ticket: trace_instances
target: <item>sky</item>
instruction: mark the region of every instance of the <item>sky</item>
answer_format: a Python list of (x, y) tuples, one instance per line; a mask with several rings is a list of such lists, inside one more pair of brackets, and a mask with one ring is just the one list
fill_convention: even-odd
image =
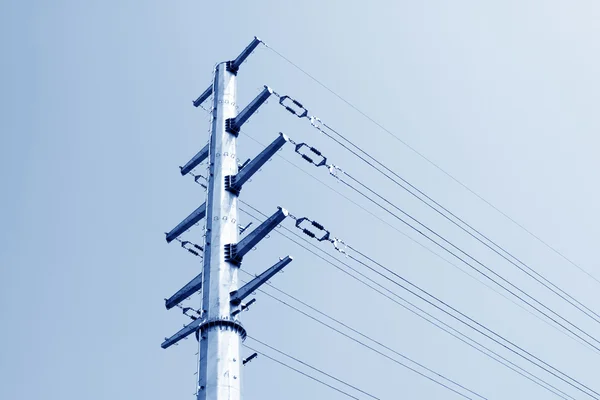
[[(164, 351), (159, 344), (187, 322), (178, 310), (165, 311), (163, 300), (200, 272), (200, 261), (173, 243), (166, 245), (163, 234), (204, 201), (205, 192), (177, 170), (208, 141), (208, 115), (190, 104), (209, 84), (215, 63), (234, 58), (256, 35), (395, 135), (389, 134), (263, 45), (241, 67), (238, 77), (238, 104), (245, 105), (266, 85), (301, 101), (312, 113), (592, 309), (599, 313), (598, 283), (474, 195), (473, 191), (600, 280), (596, 251), (600, 222), (598, 171), (600, 80), (600, 5), (594, 1), (393, 1), (217, 2), (195, 1), (7, 1), (0, 15), (1, 75), (0, 172), (4, 188), (0, 203), (0, 316), (1, 320), (0, 389), (1, 399), (192, 399), (194, 394), (197, 344), (191, 339)], [(245, 186), (240, 198), (268, 215), (281, 205), (295, 215), (316, 219), (342, 240), (597, 390), (599, 353), (566, 336), (466, 274), (474, 272), (454, 259), (452, 266), (411, 241), (407, 236), (436, 251), (432, 244), (330, 177), (325, 170), (306, 165), (288, 146)], [(288, 253), (295, 261), (271, 280), (272, 284), (490, 399), (548, 399), (557, 397), (470, 348), (350, 278), (274, 232), (245, 257), (242, 270), (257, 274)], [(383, 399), (451, 399), (460, 397), (406, 369), (367, 350), (259, 293), (254, 307), (241, 318), (250, 335)], [(497, 272), (598, 338), (600, 327), (395, 186), (318, 132), (270, 101), (243, 129), (238, 145), (242, 160), (253, 156), (281, 132), (318, 148), (331, 161), (429, 225)], [(243, 399), (344, 399), (342, 395), (260, 356), (243, 368)], [(571, 389), (496, 346), (495, 350), (566, 391)], [(310, 176), (314, 176), (382, 219), (383, 223)], [(183, 238), (201, 243), (202, 227), (188, 231)], [(414, 299), (420, 305), (459, 329), (459, 325)], [(400, 289), (373, 275), (368, 275), (397, 293)], [(245, 344), (277, 357), (250, 339)], [(570, 390), (575, 399), (589, 397)], [(336, 257), (330, 245), (320, 247)], [(200, 304), (197, 295), (188, 304)]]

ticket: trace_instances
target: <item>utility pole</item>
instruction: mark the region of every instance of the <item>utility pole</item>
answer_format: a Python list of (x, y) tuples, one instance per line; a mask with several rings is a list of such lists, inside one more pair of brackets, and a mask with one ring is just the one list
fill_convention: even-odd
[(209, 144), (195, 155), (181, 170), (181, 175), (186, 175), (207, 158), (209, 162), (207, 194), (206, 202), (201, 205), (165, 236), (168, 243), (174, 240), (206, 216), (206, 225), (202, 272), (166, 301), (166, 308), (180, 307), (186, 313), (189, 308), (178, 305), (197, 291), (202, 290), (202, 306), (191, 322), (170, 338), (166, 338), (161, 347), (167, 348), (195, 332), (199, 344), (199, 359), (197, 400), (239, 400), (241, 396), (241, 370), (244, 363), (241, 357), (241, 345), (246, 336), (246, 331), (239, 320), (240, 312), (249, 307), (241, 302), (261, 285), (292, 261), (290, 256), (285, 257), (241, 288), (238, 282), (238, 272), (244, 255), (289, 215), (287, 211), (281, 208), (241, 240), (238, 213), (238, 198), (243, 185), (289, 140), (282, 133), (255, 158), (242, 165), (238, 165), (236, 141), (242, 126), (273, 92), (267, 87), (247, 106), (238, 115), (236, 104), (236, 81), (239, 68), (242, 63), (262, 41), (257, 38), (234, 60), (217, 64), (214, 73), (214, 82), (193, 104), (197, 107), (213, 94), (211, 133)]

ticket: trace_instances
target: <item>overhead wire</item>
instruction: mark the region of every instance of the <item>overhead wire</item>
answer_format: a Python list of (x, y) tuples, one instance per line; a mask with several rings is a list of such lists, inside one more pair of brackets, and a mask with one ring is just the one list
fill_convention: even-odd
[[(481, 327), (488, 332), (508, 343), (512, 346), (545, 365), (576, 383), (599, 396), (599, 393), (566, 374), (529, 352), (480, 323), (434, 296), (406, 280), (411, 286), (414, 286), (420, 291), (454, 311), (468, 320)], [(437, 308), (483, 335), (504, 347), (514, 353), (531, 362), (531, 360), (502, 343), (499, 342), (481, 330), (465, 322), (459, 318), (443, 309), (399, 283), (379, 272), (367, 264), (351, 255), (348, 257), (371, 270), (424, 301)], [(532, 362), (538, 367), (560, 379), (593, 398), (598, 398), (585, 391), (560, 377), (553, 372), (535, 362)], [(403, 279), (399, 275), (393, 274)]]
[[(301, 155), (303, 159), (318, 167), (326, 166), (334, 177), (384, 210), (456, 258), (501, 287), (508, 292), (556, 324), (582, 340), (596, 350), (600, 352), (599, 348), (571, 330), (526, 300), (478, 269), (462, 258), (421, 231), (363, 193), (338, 176), (339, 171), (344, 174), (381, 199), (472, 260), (502, 280), (527, 297), (594, 341), (600, 344), (597, 339), (520, 288), (515, 285), (469, 254), (394, 204), (364, 184), (336, 166), (326, 164), (327, 158), (318, 150), (304, 143), (296, 144), (295, 152)], [(275, 92), (273, 93), (280, 99), (279, 104), (296, 117), (309, 119), (312, 126), (344, 147), (363, 161), (394, 182), (399, 183), (384, 172), (380, 170), (367, 160), (326, 132), (321, 126), (327, 126), (318, 118), (309, 114), (308, 109), (299, 102), (286, 95), (283, 96)], [(595, 318), (546, 284), (535, 277), (488, 245), (488, 247), (536, 280), (557, 295), (568, 302), (593, 319)], [(319, 164), (315, 163), (312, 158), (299, 152), (300, 147), (308, 147), (323, 159)], [(433, 208), (430, 204), (411, 192), (416, 197)], [(462, 229), (476, 239), (479, 239), (464, 228)], [(296, 107), (297, 109), (285, 104), (286, 100)], [(382, 164), (363, 151), (367, 155), (377, 163)], [(410, 192), (407, 188), (400, 184), (405, 189)], [(448, 220), (453, 221), (446, 216)]]
[[(440, 245), (440, 244), (433, 240), (429, 237), (425, 235), (424, 236), (430, 240), (435, 244), (439, 246), (446, 251), (447, 251), (452, 255), (456, 257), (460, 260), (464, 262), (479, 273), (482, 274), (495, 283), (506, 290), (510, 293), (514, 295), (522, 301), (523, 301), (531, 307), (535, 309), (536, 311), (540, 312), (548, 318), (571, 333), (577, 336), (577, 337), (593, 347), (595, 347), (595, 346), (565, 326), (546, 314), (542, 311), (517, 295), (485, 274), (478, 270), (472, 265), (446, 248)], [(375, 202), (367, 196), (359, 192), (360, 193), (368, 199), (376, 204), (381, 207), (381, 205), (376, 202)], [(343, 184), (344, 182), (347, 186), (349, 184), (348, 183), (340, 179), (339, 179)], [(412, 228), (415, 229), (412, 225), (408, 224), (407, 225)], [(417, 229), (417, 232), (423, 234), (422, 232)], [(393, 214), (391, 214), (396, 216), (396, 218), (400, 218), (397, 215)], [(391, 213), (390, 211), (386, 209), (386, 211)], [(573, 380), (575, 381), (580, 384), (577, 380)], [(356, 191), (358, 189), (352, 188)], [(581, 385), (583, 386), (587, 388), (585, 385)], [(405, 224), (406, 222), (402, 220)], [(351, 177), (350, 175), (347, 176)], [(259, 210), (254, 209), (257, 211)], [(420, 223), (419, 221), (416, 222)], [(559, 372), (561, 371), (556, 370)]]
[[(539, 368), (552, 375), (567, 384), (595, 399), (600, 399), (590, 394), (576, 385), (577, 384), (592, 391), (585, 385), (516, 345), (494, 331), (482, 325), (490, 333), (488, 334), (444, 309), (440, 306), (428, 300), (408, 289), (392, 279), (370, 267), (369, 269), (398, 285), (417, 297), (466, 326)], [(533, 375), (480, 343), (467, 336), (411, 302), (364, 274), (354, 268), (347, 263), (335, 258), (328, 254), (328, 255), (347, 268), (370, 282), (404, 301), (425, 314), (496, 355), (516, 367), (533, 376)], [(328, 260), (312, 251), (305, 246), (281, 232), (277, 232), (340, 271), (346, 274), (411, 312), (422, 318), (457, 338), (472, 347), (474, 347), (418, 313), (393, 299), (387, 295), (369, 285), (369, 284)], [(525, 355), (520, 353), (506, 344), (489, 335), (492, 334), (525, 353)], [(268, 216), (245, 202), (240, 201), (246, 206), (265, 217)], [(283, 229), (306, 241), (303, 237), (283, 226)], [(475, 347), (479, 351), (502, 364), (507, 365)], [(557, 390), (561, 391), (538, 377), (535, 378)], [(243, 212), (257, 219), (259, 219), (246, 210), (240, 209)], [(526, 378), (532, 380), (519, 371), (509, 367)], [(307, 242), (312, 246), (326, 253), (311, 243)], [(545, 365), (557, 372), (555, 373), (544, 366)], [(538, 382), (534, 381), (537, 384), (549, 390)], [(555, 374), (560, 373), (562, 376)]]
[[(522, 309), (560, 332), (569, 336), (568, 332), (562, 331), (555, 326), (507, 296), (489, 284), (468, 272), (417, 240), (400, 230), (398, 228), (358, 203), (347, 196), (324, 182), (314, 175), (309, 173), (279, 154), (276, 155), (299, 171), (315, 180), (335, 193), (364, 211), (368, 214), (382, 222), (394, 230), (432, 254), (460, 271), (471, 278), (477, 281)], [(265, 148), (267, 146), (252, 136), (252, 135), (245, 131), (240, 131), (246, 137)]]
[[(355, 338), (328, 324), (298, 309), (282, 300), (259, 289), (259, 291), (302, 314), (316, 322), (353, 341), (370, 350), (424, 377), (451, 390), (453, 390), (438, 381), (415, 369), (401, 362)], [(338, 320), (318, 310), (314, 309), (314, 310), (357, 334), (375, 343), (389, 351), (431, 373), (457, 386), (462, 389), (471, 393), (480, 398), (487, 399), (481, 395), (469, 389), (457, 382), (435, 371), (391, 348), (352, 328)]]
[[(406, 238), (440, 259), (486, 287), (536, 318), (557, 331), (569, 337), (578, 343), (585, 346), (585, 343), (576, 337), (571, 335), (568, 331), (561, 330), (560, 328), (515, 300), (480, 278), (470, 273), (424, 244), (402, 231), (396, 226), (387, 221), (358, 203), (343, 193), (327, 184), (317, 177), (301, 168), (280, 154), (276, 155), (299, 171), (318, 182), (357, 207), (402, 235)], [(247, 137), (261, 146), (266, 147), (266, 145), (255, 138), (246, 131), (240, 131)]]
[[(578, 387), (578, 389), (579, 389), (579, 388)], [(586, 392), (586, 394), (587, 394), (587, 393)]]
[(264, 342), (251, 336), (247, 336), (247, 340), (248, 339), (252, 340), (265, 347), (292, 360), (296, 361), (298, 363), (311, 369), (324, 375), (357, 391), (368, 396), (369, 397), (377, 400), (381, 400), (379, 398), (369, 393), (332, 375), (303, 361)]
[[(428, 240), (465, 264), (481, 275), (485, 277), (524, 303), (562, 328), (569, 332), (583, 341), (595, 350), (600, 352), (600, 348), (574, 331), (527, 300), (473, 265), (473, 264), (435, 240), (422, 231), (370, 197), (342, 179), (338, 180), (403, 223)], [(442, 236), (432, 229), (427, 226), (362, 183), (346, 173), (345, 175), (349, 177), (373, 194), (387, 203), (440, 239), (454, 248), (504, 282), (522, 294), (550, 312), (596, 342), (600, 343), (597, 339), (538, 300), (508, 280), (497, 273), (492, 269)]]
[[(371, 167), (410, 193), (418, 199), (436, 211), (447, 219), (479, 241), (532, 278), (591, 318), (598, 322), (600, 321), (594, 317), (550, 286), (533, 275), (486, 243), (420, 197), (403, 185), (378, 168), (372, 163), (354, 151), (325, 131), (321, 126), (331, 130), (375, 162), (391, 172), (427, 198), (445, 210), (445, 208), (418, 189), (370, 155), (336, 131), (324, 124), (320, 119), (309, 114), (308, 109), (300, 103), (286, 95), (282, 96), (276, 93), (274, 94), (280, 99), (279, 104), (292, 114), (299, 118), (305, 118), (309, 120), (312, 126), (343, 147)], [(337, 176), (338, 171), (347, 176), (426, 229), (510, 285), (564, 321), (600, 344), (600, 342), (592, 336), (528, 294), (464, 251), (422, 223), (376, 192), (335, 165), (326, 165), (326, 159), (319, 150), (318, 155), (323, 157), (323, 161), (319, 164), (314, 163), (311, 158), (299, 152), (299, 148), (303, 146), (309, 146), (304, 143), (296, 145), (295, 152), (299, 154), (308, 162), (318, 167), (323, 166), (327, 166), (333, 176), (371, 201), (374, 201)], [(534, 272), (548, 282), (579, 304), (582, 304), (532, 269), (528, 266), (524, 264), (530, 270)], [(299, 110), (296, 110), (290, 106), (285, 104), (285, 100), (291, 101)], [(552, 318), (543, 313), (549, 319), (567, 329)], [(516, 259), (516, 258), (493, 242), (491, 242), (502, 250)], [(521, 297), (509, 291), (513, 295), (524, 301)], [(386, 209), (375, 201), (374, 203), (385, 210)], [(529, 304), (532, 308), (541, 313), (537, 308)], [(407, 224), (410, 228), (415, 229), (412, 225)], [(424, 235), (427, 239), (432, 240), (429, 236)], [(474, 230), (485, 238), (479, 231)], [(442, 247), (446, 252), (449, 249)], [(461, 261), (465, 262), (462, 258), (458, 257)], [(419, 233), (423, 235), (419, 230), (415, 230)], [(449, 253), (456, 257), (455, 253)], [(462, 222), (465, 223), (462, 219), (458, 219)], [(397, 215), (392, 215), (399, 219)], [(591, 310), (585, 306), (586, 310)], [(483, 274), (489, 279), (488, 275)], [(407, 223), (401, 219), (401, 222)], [(474, 267), (467, 263), (472, 268)]]
[[(444, 331), (469, 346), (486, 356), (515, 372), (539, 386), (564, 399), (574, 399), (571, 396), (519, 366), (485, 346), (418, 307), (392, 292), (396, 296), (422, 312), (421, 314), (406, 306), (378, 289), (359, 279), (346, 271), (341, 270), (350, 276), (363, 284), (424, 320)], [(269, 283), (265, 283), (274, 290), (288, 297), (302, 305), (319, 314), (368, 339), (386, 349), (395, 353), (393, 349), (363, 334), (331, 316), (282, 290)], [(259, 288), (257, 291), (304, 315), (306, 314), (295, 307), (275, 296)], [(423, 314), (427, 315), (433, 319), (446, 326), (446, 328), (427, 318)], [(302, 247), (302, 245), (283, 234), (282, 235)], [(320, 258), (320, 256), (305, 247), (305, 249)], [(477, 344), (480, 348), (467, 341), (468, 340)], [(448, 329), (452, 330), (457, 333), (450, 332)], [(251, 276), (253, 275), (242, 271)], [(329, 263), (326, 259), (322, 259)], [(337, 268), (334, 264), (330, 264)]]
[[(440, 306), (427, 299), (386, 275), (365, 263), (352, 258), (361, 265), (366, 267), (373, 272), (400, 287), (425, 302), (486, 337), (542, 369), (567, 383), (579, 390), (582, 390), (546, 368), (527, 358), (527, 357), (504, 344), (477, 328), (464, 321)], [(549, 364), (510, 341), (494, 331), (479, 323), (476, 323), (487, 331), (518, 349), (571, 380), (600, 396), (600, 394)], [(453, 308), (421, 288), (409, 281), (405, 281), (423, 293), (448, 307), (467, 319), (472, 319), (463, 313)], [(381, 285), (369, 278), (352, 267), (348, 264), (336, 259), (341, 264), (347, 268), (376, 284), (381, 287)], [(267, 214), (261, 212), (246, 202), (240, 200), (241, 203), (257, 212), (267, 218)], [(334, 265), (338, 269), (344, 272), (348, 272), (340, 268)], [(282, 228), (289, 231), (287, 227)], [(396, 274), (399, 278), (405, 279)]]
[(493, 204), (484, 198), (457, 178), (448, 172), (388, 129), (329, 87), (271, 46), (263, 42), (264, 46), (302, 73), (367, 119), (410, 150), (431, 165), (479, 199), (503, 216), (539, 242), (573, 266), (595, 281), (600, 285), (600, 279), (569, 258), (555, 247), (547, 242)]
[(296, 372), (310, 379), (330, 388), (331, 389), (336, 391), (346, 396), (356, 400), (361, 400), (361, 399), (350, 394), (313, 376), (289, 365), (268, 355), (249, 346), (244, 346), (254, 352), (276, 363)]
[[(437, 242), (417, 228), (404, 220), (354, 187), (344, 180), (337, 177), (338, 181), (346, 185), (369, 200), (424, 237), (478, 273), (491, 281), (554, 323), (558, 326), (566, 330), (564, 331), (560, 330), (558, 331), (575, 340), (579, 339), (596, 351), (600, 351), (598, 347), (558, 321), (526, 300), (522, 297), (498, 282), (485, 273), (478, 269), (473, 265), (444, 246)], [(360, 184), (395, 208), (456, 249), (516, 289), (569, 324), (598, 343), (598, 340), (533, 297), (503, 277), (498, 274), (490, 268), (437, 233), (377, 193), (360, 182), (344, 171), (342, 173)]]
[[(354, 261), (358, 261), (354, 258), (353, 259)], [(590, 395), (587, 393), (586, 393), (586, 394)], [(518, 259), (517, 260), (520, 262)], [(473, 227), (472, 229), (474, 229)], [(595, 391), (594, 393), (596, 393)], [(467, 223), (467, 225), (468, 225), (468, 224)], [(470, 226), (469, 225), (469, 227), (470, 227)], [(484, 237), (485, 237), (485, 236), (484, 235)], [(486, 237), (486, 239), (487, 239), (487, 238)], [(492, 243), (493, 243), (493, 242), (492, 241)], [(353, 250), (354, 250), (354, 249), (353, 248)], [(355, 249), (355, 251), (356, 251), (356, 250)], [(511, 256), (512, 256), (512, 255), (511, 254)], [(371, 261), (372, 261), (372, 260), (371, 259)], [(379, 263), (379, 265), (380, 265), (380, 264)], [(589, 309), (588, 308), (588, 310), (589, 310)], [(592, 312), (593, 312), (593, 311), (592, 310)], [(596, 315), (597, 315), (597, 314), (596, 313)], [(585, 333), (585, 332), (584, 331), (584, 333)], [(589, 336), (589, 335), (588, 334), (588, 336)], [(584, 393), (585, 393), (585, 392), (584, 391)], [(593, 396), (592, 395), (592, 397), (593, 397)]]
[[(600, 315), (575, 298), (515, 256), (503, 247), (485, 235), (468, 223), (412, 184), (404, 178), (383, 164), (360, 147), (353, 143), (327, 124), (323, 123), (323, 126), (336, 134), (374, 162), (372, 163), (330, 135), (321, 130), (324, 134), (349, 151), (384, 176), (440, 215), (517, 268), (530, 277), (595, 321), (600, 323)], [(372, 164), (376, 163), (410, 187), (410, 189)], [(485, 239), (485, 241), (468, 230), (463, 226), (447, 215), (448, 214)], [(491, 246), (487, 242), (492, 243), (496, 248)], [(444, 212), (440, 211), (436, 206), (442, 209)], [(425, 197), (427, 201), (418, 195)], [(505, 254), (500, 253), (497, 248)], [(509, 258), (516, 260), (519, 264)], [(412, 191), (415, 190), (419, 195)]]
[[(410, 370), (435, 383), (465, 398), (473, 400), (472, 398), (427, 375), (393, 358), (354, 338), (333, 327), (302, 311), (286, 303), (280, 299), (276, 299), (280, 302), (294, 309), (298, 312), (315, 321), (323, 325), (348, 338), (374, 352)], [(451, 382), (465, 390), (474, 394), (478, 397), (484, 399), (488, 399), (447, 378), (440, 374), (436, 374), (446, 380)]]
[[(333, 173), (334, 169), (342, 171), (337, 166), (326, 164), (326, 159), (319, 150), (315, 153), (322, 157), (322, 162), (318, 164), (314, 163), (311, 158), (297, 151), (303, 146), (308, 146), (313, 150), (317, 150), (303, 143), (296, 145), (296, 153), (300, 154), (305, 160), (318, 167), (327, 166), (330, 170), (330, 174), (334, 175), (337, 179), (381, 208), (412, 229), (444, 250), (505, 290), (556, 324), (577, 337), (599, 352), (599, 348), (537, 307), (474, 266), (463, 258), (439, 243), (400, 217)], [(432, 229), (409, 214), (346, 172), (341, 172), (381, 199), (457, 250), (521, 293), (522, 295), (527, 297), (594, 341), (600, 344), (597, 339), (573, 323), (508, 280), (497, 273), (486, 265), (445, 238)], [(371, 163), (325, 132), (320, 126), (322, 124), (321, 120), (309, 114), (307, 109), (300, 103), (287, 96), (282, 96), (275, 93), (280, 99), (279, 103), (291, 113), (299, 118), (308, 118), (313, 126), (343, 146), (369, 165), (393, 180), (389, 176), (378, 169)], [(283, 102), (288, 99), (300, 109), (298, 112)], [(564, 296), (558, 295), (566, 300)], [(551, 287), (544, 285), (549, 289)]]

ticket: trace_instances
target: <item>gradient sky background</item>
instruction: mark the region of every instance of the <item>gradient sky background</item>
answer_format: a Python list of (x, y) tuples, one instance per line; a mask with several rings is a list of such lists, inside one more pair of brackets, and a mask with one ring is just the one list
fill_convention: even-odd
[[(3, 2), (0, 20), (2, 102), (0, 164), (4, 189), (1, 199), (0, 303), (1, 307), (0, 399), (193, 399), (196, 343), (191, 340), (165, 351), (159, 343), (187, 322), (177, 310), (165, 311), (163, 301), (199, 271), (199, 261), (174, 244), (166, 245), (163, 234), (203, 201), (205, 192), (177, 170), (207, 141), (208, 115), (190, 104), (208, 85), (214, 63), (235, 57), (255, 35), (279, 50), (455, 177), (598, 277), (599, 191), (600, 5), (595, 1), (310, 1), (300, 2), (262, 1), (8, 1)], [(323, 223), (337, 236), (597, 390), (600, 355), (569, 338), (431, 254), (276, 156), (243, 190), (242, 199), (269, 214), (279, 205)], [(245, 258), (243, 269), (256, 274), (288, 253), (296, 260), (271, 282), (435, 370), (492, 399), (546, 399), (557, 398), (369, 290), (274, 233)], [(477, 227), (594, 310), (600, 310), (597, 283), (524, 232), (431, 165), (264, 47), (260, 47), (239, 72), (239, 104), (247, 104), (265, 84), (304, 103), (308, 109), (460, 216)], [(257, 303), (242, 319), (250, 334), (385, 399), (452, 399), (458, 397), (421, 377), (362, 348), (260, 294)], [(247, 124), (239, 142), (243, 160), (261, 149), (248, 135), (266, 144), (280, 131), (317, 147), (334, 163), (363, 180), (528, 291), (598, 337), (599, 326), (557, 298), (393, 186), (302, 121), (292, 118), (272, 101)], [(244, 367), (244, 399), (339, 399), (345, 397), (261, 357)], [(280, 154), (362, 205), (368, 205), (320, 170), (309, 167), (287, 147)], [(371, 205), (375, 213), (414, 239), (423, 240)], [(195, 228), (184, 237), (201, 243), (201, 228)], [(494, 347), (519, 365), (530, 366)], [(561, 389), (566, 386), (535, 370)]]

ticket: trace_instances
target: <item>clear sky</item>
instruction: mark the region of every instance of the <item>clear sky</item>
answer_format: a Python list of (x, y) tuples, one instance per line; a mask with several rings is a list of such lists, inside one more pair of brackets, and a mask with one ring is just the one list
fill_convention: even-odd
[[(199, 261), (162, 236), (205, 199), (203, 190), (189, 177), (181, 178), (177, 169), (207, 142), (208, 116), (190, 104), (209, 84), (214, 63), (235, 57), (256, 34), (506, 213), (600, 278), (597, 253), (600, 221), (599, 159), (600, 103), (600, 4), (593, 0), (417, 1), (132, 1), (7, 1), (0, 12), (1, 73), (0, 170), (2, 174), (0, 272), (0, 399), (193, 399), (197, 345), (192, 339), (165, 351), (159, 344), (187, 322), (178, 310), (166, 311), (162, 301), (200, 271)], [(242, 199), (269, 214), (279, 205), (321, 222), (337, 236), (597, 390), (599, 354), (563, 335), (425, 250), (276, 156), (243, 190)], [(271, 283), (491, 399), (547, 399), (557, 398), (371, 291), (274, 233), (244, 259), (243, 270), (256, 274), (289, 253), (296, 260)], [(240, 69), (238, 89), (240, 105), (249, 102), (265, 84), (304, 103), (309, 110), (516, 255), (598, 313), (598, 284), (270, 51), (261, 46)], [(450, 399), (458, 397), (413, 373), (362, 348), (260, 294), (243, 321), (251, 335), (331, 373), (383, 399)], [(292, 118), (272, 101), (245, 127), (239, 143), (243, 160), (261, 150), (248, 136), (268, 144), (280, 131), (320, 149), (329, 160), (363, 180), (502, 274), (597, 337), (600, 327), (431, 212), (302, 121)], [(243, 369), (245, 399), (343, 399), (339, 394), (260, 357)], [(278, 153), (362, 205), (368, 205), (327, 175), (301, 161), (289, 147)], [(369, 209), (412, 238), (422, 239), (371, 205)], [(184, 237), (201, 243), (200, 227)], [(561, 389), (567, 387), (535, 370)], [(529, 366), (495, 347), (520, 365)]]

